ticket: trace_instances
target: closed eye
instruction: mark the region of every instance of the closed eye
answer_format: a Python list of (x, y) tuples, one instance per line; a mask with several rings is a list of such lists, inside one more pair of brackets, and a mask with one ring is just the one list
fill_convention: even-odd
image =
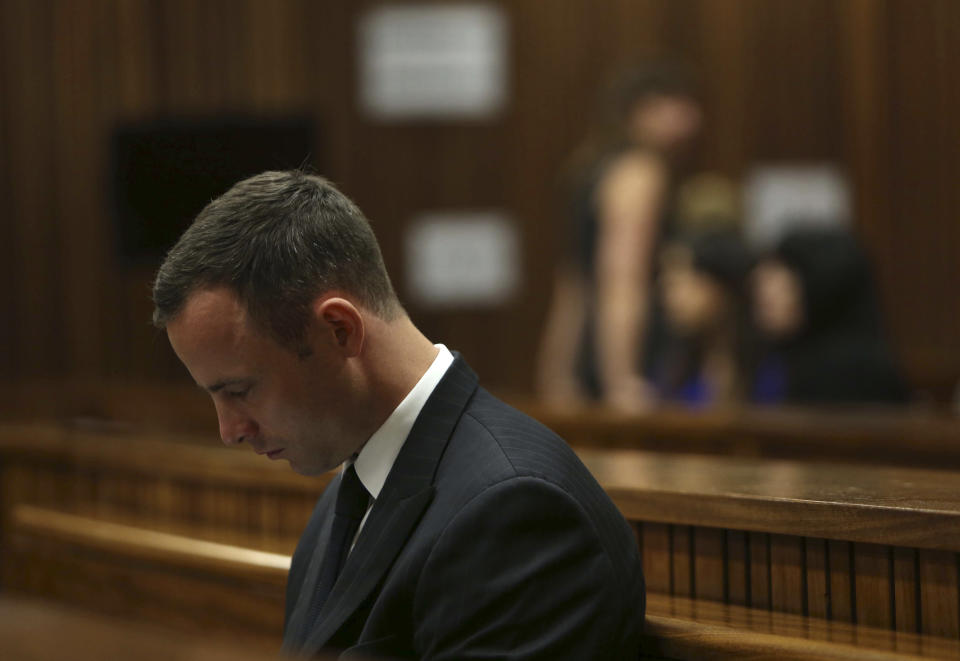
[(232, 398), (245, 398), (256, 383), (252, 380), (247, 378), (235, 378), (220, 381), (204, 388), (208, 392), (212, 395), (220, 394)]

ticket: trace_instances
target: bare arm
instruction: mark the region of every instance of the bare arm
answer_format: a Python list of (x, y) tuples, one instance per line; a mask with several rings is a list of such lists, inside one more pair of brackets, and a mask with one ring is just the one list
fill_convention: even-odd
[(585, 284), (573, 267), (567, 265), (558, 269), (555, 279), (553, 296), (547, 318), (538, 356), (536, 383), (538, 394), (545, 402), (559, 406), (581, 403), (585, 398), (575, 373), (577, 351), (581, 340), (585, 313)]
[(607, 404), (619, 409), (636, 410), (649, 405), (652, 399), (652, 390), (638, 371), (639, 357), (645, 334), (651, 285), (650, 276), (654, 245), (666, 187), (666, 177), (662, 165), (655, 158), (640, 154), (628, 154), (613, 164), (598, 191), (599, 229), (597, 252), (597, 351), (599, 372)]

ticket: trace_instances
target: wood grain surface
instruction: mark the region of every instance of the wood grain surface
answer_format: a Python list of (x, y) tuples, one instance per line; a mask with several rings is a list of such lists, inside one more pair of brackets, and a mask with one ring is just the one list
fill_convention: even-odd
[(577, 453), (629, 519), (666, 522), (946, 550), (960, 550), (960, 472), (869, 466), (842, 465), (826, 462), (773, 460), (650, 453), (638, 451), (604, 451), (581, 448)]
[(65, 657), (79, 661), (125, 660), (152, 661), (261, 661), (280, 658), (273, 646), (243, 644), (196, 634), (191, 635), (171, 628), (132, 622), (128, 619), (113, 618), (66, 607), (62, 604), (7, 595), (0, 596), (0, 645), (4, 658), (13, 661), (59, 661)]
[(23, 505), (13, 508), (8, 523), (1, 574), (5, 592), (55, 600), (95, 612), (160, 625), (183, 632), (208, 635), (213, 639), (241, 641), (263, 648), (278, 650), (283, 623), (284, 593), (290, 557), (251, 546), (240, 546), (176, 534), (159, 526), (130, 525), (105, 518), (102, 514), (82, 516)]
[(919, 571), (921, 624), (923, 632), (942, 636), (957, 637), (960, 633), (960, 615), (957, 610), (960, 603), (958, 583), (958, 554), (923, 550), (918, 553), (919, 559)]
[[(277, 626), (287, 556), (99, 519), (18, 505), (11, 516), (13, 546), (20, 567), (14, 576), (6, 576), (8, 587), (115, 614), (134, 616), (189, 631), (210, 630), (213, 635), (225, 635), (242, 626), (243, 635), (262, 643), (277, 639), (278, 629), (263, 629), (263, 624)], [(647, 651), (672, 659), (729, 658), (870, 659), (926, 657), (951, 659), (960, 649), (960, 641), (943, 638), (952, 635), (937, 618), (956, 616), (931, 609), (927, 637), (908, 629), (896, 632), (884, 618), (891, 613), (890, 551), (884, 547), (855, 545), (856, 598), (860, 603), (857, 625), (800, 612), (807, 604), (803, 584), (797, 584), (807, 572), (796, 568), (826, 544), (805, 546), (799, 538), (773, 535), (769, 537), (772, 604), (752, 608), (722, 603), (711, 594), (690, 596), (658, 594), (654, 589), (648, 595)], [(723, 572), (723, 567), (695, 563), (689, 579), (696, 587), (698, 571)], [(684, 528), (696, 540), (716, 538), (712, 531)], [(926, 551), (929, 566), (942, 565), (949, 558)], [(956, 598), (956, 593), (947, 596), (930, 593), (927, 600)], [(719, 548), (708, 544), (699, 546), (703, 552)], [(645, 559), (652, 549), (644, 544)], [(877, 580), (873, 568), (885, 577)]]
[(645, 651), (672, 659), (775, 659), (802, 660), (823, 659), (881, 661), (896, 659), (928, 658), (955, 659), (960, 657), (960, 642), (920, 635), (897, 633), (867, 626), (844, 623), (817, 621), (807, 617), (781, 613), (758, 613), (752, 609), (739, 606), (707, 603), (680, 597), (648, 595)]
[[(960, 472), (838, 464), (830, 462), (777, 460), (668, 454), (623, 450), (578, 449), (578, 454), (628, 519), (784, 534), (945, 550), (960, 550)], [(0, 451), (12, 461), (19, 456), (30, 462), (55, 460), (72, 473), (112, 468), (119, 470), (115, 480), (87, 486), (119, 500), (135, 495), (140, 487), (137, 476), (210, 482), (240, 486), (257, 481), (273, 491), (318, 494), (329, 477), (307, 478), (291, 472), (284, 462), (268, 462), (245, 451), (224, 449), (208, 437), (174, 434), (169, 432), (80, 430), (53, 424), (0, 424)], [(32, 479), (51, 479), (49, 492), (76, 487), (37, 473)], [(219, 505), (208, 501), (200, 506), (214, 512)], [(152, 498), (171, 498), (173, 494), (160, 490)]]
[(316, 144), (310, 146), (322, 172), (342, 185), (374, 222), (388, 267), (403, 298), (411, 299), (403, 268), (404, 236), (418, 214), (431, 209), (504, 208), (522, 237), (522, 290), (499, 307), (471, 310), (438, 310), (408, 302), (415, 319), (431, 337), (448, 343), (484, 369), (486, 383), (528, 390), (555, 263), (563, 251), (563, 203), (556, 184), (566, 158), (582, 139), (609, 73), (640, 57), (675, 57), (689, 64), (698, 75), (707, 122), (694, 165), (732, 177), (743, 177), (756, 163), (834, 163), (850, 177), (855, 222), (874, 261), (892, 341), (917, 386), (946, 403), (960, 374), (955, 338), (960, 332), (960, 315), (949, 301), (958, 278), (956, 208), (960, 207), (955, 175), (960, 157), (957, 26), (960, 8), (956, 0), (802, 0), (676, 0), (544, 2), (495, 0), (509, 24), (509, 106), (489, 121), (375, 121), (357, 104), (357, 25), (372, 2), (317, 3), (310, 0), (129, 2), (122, 0), (1, 0), (0, 5), (0, 134), (0, 197), (5, 203), (0, 239), (10, 256), (0, 262), (0, 318), (18, 320), (0, 327), (0, 373), (17, 377), (72, 374), (186, 378), (171, 351), (150, 326), (149, 284), (155, 264), (129, 267), (115, 257), (116, 229), (112, 215), (110, 137), (116, 124), (160, 117), (308, 115), (319, 126)]
[[(914, 409), (871, 407), (829, 408), (752, 407), (696, 411), (668, 406), (640, 414), (630, 414), (594, 407), (548, 407), (528, 397), (511, 396), (510, 391), (503, 392), (506, 400), (552, 428), (574, 446), (774, 458), (805, 459), (821, 458), (852, 463), (960, 469), (960, 419), (922, 408)], [(0, 421), (14, 422), (45, 420), (95, 429), (133, 430), (148, 429), (165, 430), (213, 444), (218, 436), (216, 417), (208, 396), (193, 385), (111, 379), (72, 378), (0, 381)]]
[[(802, 614), (828, 621), (870, 625), (898, 631), (960, 638), (960, 578), (957, 573), (960, 500), (955, 472), (917, 469), (590, 449), (578, 452), (636, 530), (650, 592), (749, 606), (760, 612)], [(116, 523), (206, 542), (254, 548), (288, 555), (329, 475), (307, 479), (249, 452), (151, 432), (77, 430), (54, 425), (0, 425), (0, 503), (0, 539), (6, 540), (13, 529), (45, 529), (48, 540), (73, 544), (78, 527), (68, 517), (89, 517), (101, 521), (82, 534), (114, 536)], [(136, 544), (149, 536), (127, 535), (128, 552), (136, 557)], [(55, 512), (43, 516), (31, 507)]]
[(807, 612), (810, 616), (822, 619), (830, 619), (831, 612), (827, 550), (827, 540), (807, 538), (803, 540), (806, 582)]

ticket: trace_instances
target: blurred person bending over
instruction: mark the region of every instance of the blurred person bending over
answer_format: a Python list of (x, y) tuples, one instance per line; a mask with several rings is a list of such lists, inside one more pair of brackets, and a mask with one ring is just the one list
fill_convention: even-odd
[(828, 228), (798, 228), (787, 233), (774, 251), (759, 263), (752, 277), (755, 325), (771, 344), (772, 350), (764, 362), (768, 392), (779, 389), (779, 395), (770, 397), (770, 402), (823, 405), (828, 404), (905, 403), (909, 398), (908, 389), (884, 336), (872, 275), (867, 258), (855, 237), (845, 230)]
[(609, 95), (603, 115), (571, 162), (568, 187), (571, 191), (571, 214), (570, 245), (559, 266), (538, 360), (537, 389), (544, 400), (558, 405), (594, 400), (627, 411), (644, 409), (654, 400), (655, 392), (644, 376), (645, 365), (656, 352), (656, 323), (651, 323), (653, 270), (657, 248), (663, 238), (671, 233), (671, 201), (677, 167), (701, 125), (701, 111), (684, 76), (669, 66), (653, 66), (629, 72), (619, 79)]
[(752, 265), (752, 256), (737, 232), (713, 230), (673, 240), (662, 250), (659, 283), (670, 339), (652, 374), (661, 399), (694, 407), (737, 405), (754, 398), (754, 335), (750, 324), (747, 283)]
[(547, 429), (488, 394), (461, 356), (427, 340), (409, 319), (395, 296), (373, 232), (360, 210), (325, 179), (296, 171), (265, 173), (242, 181), (208, 205), (165, 258), (154, 284), (155, 320), (196, 382), (211, 394), (226, 445), (245, 445), (271, 459), (286, 459), (295, 471), (312, 476), (344, 465), (320, 498), (294, 553), (287, 586), (284, 650), (307, 657), (321, 650), (350, 650), (359, 656), (428, 659), (636, 659), (644, 612), (644, 587), (637, 547), (629, 525), (565, 442)]

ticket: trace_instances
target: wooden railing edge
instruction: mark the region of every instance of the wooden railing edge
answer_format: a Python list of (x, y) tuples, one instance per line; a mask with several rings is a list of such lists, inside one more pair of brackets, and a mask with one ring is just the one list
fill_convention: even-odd
[(10, 534), (14, 536), (25, 533), (32, 533), (87, 548), (118, 550), (140, 560), (156, 561), (253, 580), (261, 580), (284, 585), (291, 561), (288, 555), (193, 538), (161, 531), (115, 523), (29, 505), (20, 504), (13, 507), (10, 516)]
[(834, 661), (917, 661), (932, 658), (895, 651), (876, 650), (850, 644), (818, 640), (802, 637), (765, 633), (734, 627), (723, 626), (647, 612), (643, 644), (644, 655), (681, 660), (760, 658), (776, 659), (780, 661), (808, 661), (815, 659)]
[[(685, 610), (696, 612), (695, 600), (652, 594), (648, 598), (644, 652), (674, 659), (732, 658), (768, 658), (805, 660), (818, 659), (881, 661), (929, 658), (954, 658), (960, 650), (960, 643), (927, 635), (906, 634), (841, 623), (837, 627), (847, 633), (861, 631), (863, 640), (907, 640), (912, 648), (924, 648), (922, 657), (903, 651), (870, 648), (846, 642), (811, 638), (804, 626), (793, 625), (791, 633), (770, 633), (769, 624), (779, 618), (786, 621), (811, 619), (755, 609), (758, 617), (755, 627), (719, 624), (706, 617), (704, 622), (686, 615)], [(243, 547), (206, 541), (146, 528), (120, 524), (29, 505), (20, 504), (13, 507), (10, 518), (12, 535), (33, 534), (86, 548), (123, 552), (136, 559), (160, 562), (233, 577), (265, 580), (272, 584), (285, 582), (290, 556)], [(723, 604), (710, 603), (709, 608), (730, 609)]]

